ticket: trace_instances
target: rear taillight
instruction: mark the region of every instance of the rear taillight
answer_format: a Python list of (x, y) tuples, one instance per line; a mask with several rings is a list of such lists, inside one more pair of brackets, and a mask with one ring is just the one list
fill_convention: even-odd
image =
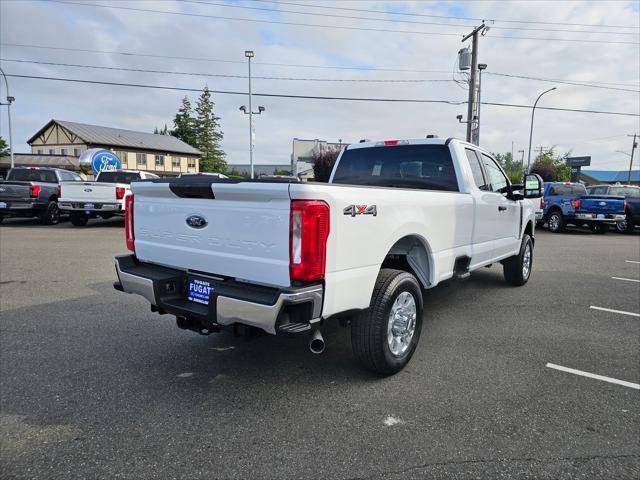
[(125, 224), (126, 246), (130, 251), (135, 252), (134, 220), (134, 195), (130, 193), (125, 199)]
[(575, 208), (573, 209), (579, 210), (581, 207), (581, 200), (579, 199), (572, 199), (571, 201), (571, 205)]
[(326, 245), (329, 232), (329, 207), (324, 201), (312, 200), (292, 200), (290, 214), (290, 277), (292, 281), (312, 281), (324, 278), (326, 262)]
[(40, 192), (41, 188), (40, 186), (36, 185), (31, 185), (30, 188), (30, 197), (33, 198), (37, 198)]
[(125, 188), (123, 187), (116, 187), (116, 198), (119, 200), (123, 199), (125, 194)]
[(623, 202), (623, 210), (626, 211), (627, 207), (627, 203), (625, 199)]
[(545, 206), (544, 198), (541, 197), (540, 200), (540, 209), (543, 210), (544, 210)]

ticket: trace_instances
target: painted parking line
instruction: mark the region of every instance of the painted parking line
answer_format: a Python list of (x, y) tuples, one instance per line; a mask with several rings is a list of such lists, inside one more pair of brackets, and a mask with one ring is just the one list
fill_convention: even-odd
[(625, 260), (626, 263), (639, 264), (640, 264), (640, 261)]
[(546, 367), (557, 370), (573, 374), (590, 378), (631, 388), (638, 390), (640, 390), (640, 384), (629, 382), (591, 373), (562, 366), (550, 363), (546, 363)]
[(601, 307), (595, 306), (590, 306), (589, 308), (591, 309), (615, 313), (632, 316), (636, 317), (640, 317), (640, 314), (636, 313), (618, 310)]
[(620, 277), (610, 277), (613, 279), (618, 280), (631, 282), (640, 283), (640, 280), (636, 279), (632, 279)]

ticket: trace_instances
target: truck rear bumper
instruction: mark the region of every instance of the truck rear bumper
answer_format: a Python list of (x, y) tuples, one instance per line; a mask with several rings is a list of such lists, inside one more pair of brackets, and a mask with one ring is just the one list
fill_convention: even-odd
[[(588, 221), (605, 222), (616, 222), (624, 220), (626, 218), (624, 214), (607, 214), (585, 213), (575, 213), (575, 219), (580, 220)], [(600, 214), (603, 217), (599, 217)]]
[(0, 215), (5, 216), (27, 216), (36, 215), (45, 210), (47, 204), (25, 201), (0, 200), (2, 207), (0, 210)]
[[(58, 205), (61, 210), (72, 211), (77, 211), (97, 213), (122, 213), (123, 211), (121, 205), (112, 203), (95, 203), (71, 202), (62, 200), (58, 202)], [(87, 209), (87, 205), (93, 205)]]
[[(271, 334), (276, 334), (278, 329), (296, 334), (298, 324), (300, 331), (307, 331), (312, 324), (320, 321), (323, 298), (323, 285), (282, 289), (239, 282), (234, 280), (215, 277), (139, 262), (133, 254), (115, 257), (115, 266), (118, 280), (113, 287), (120, 291), (140, 295), (148, 300), (158, 311), (196, 320), (213, 325), (224, 325), (242, 324), (259, 328)], [(206, 279), (212, 286), (208, 305), (187, 300), (188, 278)], [(291, 328), (279, 328), (287, 325)], [(309, 328), (301, 328), (306, 324)]]

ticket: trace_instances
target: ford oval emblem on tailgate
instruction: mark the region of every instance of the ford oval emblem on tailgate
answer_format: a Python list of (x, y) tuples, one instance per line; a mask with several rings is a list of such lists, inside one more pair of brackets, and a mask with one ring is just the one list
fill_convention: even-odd
[(605, 206), (607, 205), (606, 202), (602, 201), (600, 203), (599, 201), (599, 206)]
[(192, 215), (186, 218), (186, 224), (193, 228), (200, 229), (206, 227), (208, 223), (206, 219), (203, 217), (199, 215)]
[(92, 189), (90, 188), (85, 188), (84, 191), (85, 192), (90, 193), (88, 192), (92, 192)]

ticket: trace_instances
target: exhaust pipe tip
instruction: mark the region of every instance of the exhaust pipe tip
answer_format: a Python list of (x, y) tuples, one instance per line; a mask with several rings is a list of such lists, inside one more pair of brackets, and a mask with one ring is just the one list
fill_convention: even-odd
[(320, 330), (314, 330), (309, 344), (310, 351), (315, 354), (322, 354), (325, 348), (325, 343), (324, 339)]

